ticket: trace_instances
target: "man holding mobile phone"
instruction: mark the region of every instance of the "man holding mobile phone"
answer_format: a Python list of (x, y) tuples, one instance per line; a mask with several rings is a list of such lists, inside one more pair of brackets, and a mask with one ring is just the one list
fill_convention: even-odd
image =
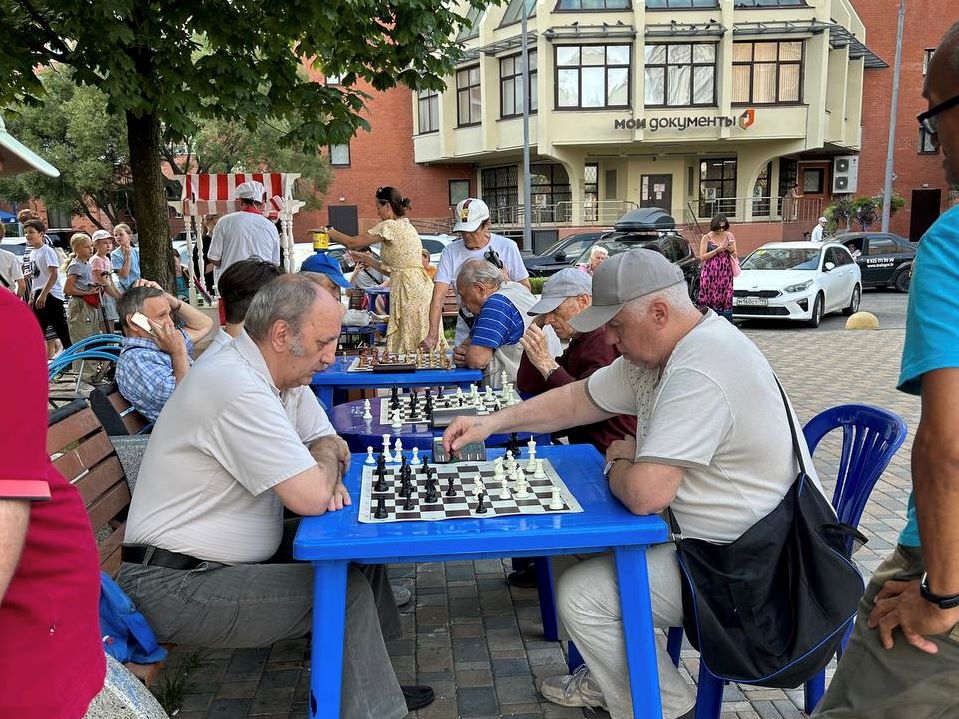
[(144, 417), (154, 421), (192, 364), (194, 345), (209, 334), (213, 325), (212, 320), (202, 312), (164, 291), (157, 283), (140, 279), (120, 297), (117, 308), (124, 336), (121, 354), (117, 362), (116, 379), (120, 392)]

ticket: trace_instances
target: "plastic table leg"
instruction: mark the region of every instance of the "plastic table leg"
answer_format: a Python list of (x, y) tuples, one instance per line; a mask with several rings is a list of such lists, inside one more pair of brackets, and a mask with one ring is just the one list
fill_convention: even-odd
[(614, 556), (617, 569), (627, 663), (634, 714), (635, 719), (662, 719), (662, 713), (656, 656), (656, 648), (651, 607), (645, 546), (615, 547)]
[(537, 557), (533, 559), (537, 580), (537, 587), (545, 640), (550, 641), (559, 641), (557, 618), (553, 585), (553, 575), (549, 557)]
[(346, 616), (347, 562), (314, 562), (313, 566), (314, 572), (314, 604), (313, 609), (309, 717), (340, 717), (340, 709), (345, 626)]

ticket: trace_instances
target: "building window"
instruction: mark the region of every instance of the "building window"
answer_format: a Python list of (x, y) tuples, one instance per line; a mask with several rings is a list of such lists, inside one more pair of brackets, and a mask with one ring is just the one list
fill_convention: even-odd
[(563, 164), (553, 163), (547, 164), (533, 164), (530, 169), (531, 173), (530, 177), (532, 218), (533, 222), (547, 222), (568, 221), (571, 217), (571, 190), (568, 174)]
[(736, 214), (737, 159), (732, 158), (702, 160), (700, 164), (700, 186), (699, 217), (704, 218), (709, 218), (719, 213), (731, 216)]
[(438, 109), (439, 99), (439, 95), (437, 91), (429, 90), (420, 90), (417, 95), (418, 113), (418, 128), (420, 134), (434, 132), (439, 129)]
[(920, 127), (918, 149), (919, 154), (938, 154), (938, 147), (934, 144), (931, 136), (926, 132), (924, 128)]
[(555, 47), (556, 71), (556, 109), (601, 108), (627, 108), (630, 104), (630, 79), (631, 45), (561, 45)]
[(457, 42), (468, 40), (478, 37), (480, 21), (483, 12), (482, 8), (470, 7), (463, 24), (456, 38)]
[(803, 182), (802, 193), (816, 195), (823, 194), (825, 182), (825, 170), (821, 168), (803, 168)]
[(468, 179), (462, 179), (460, 180), (449, 180), (448, 184), (449, 190), (449, 205), (454, 206), (469, 197), (470, 184)]
[(631, 9), (631, 0), (558, 0), (555, 11), (626, 10)]
[(482, 117), (482, 107), (480, 81), (480, 71), (479, 64), (456, 71), (457, 100), (457, 123), (460, 127), (480, 124)]
[(502, 223), (516, 223), (518, 215), (518, 173), (516, 164), (502, 167), (488, 168), (481, 170), (482, 198), (491, 210), (491, 220), (494, 225)]
[(645, 0), (646, 10), (675, 9), (708, 8), (718, 8), (719, 5), (718, 0)]
[(535, 17), (536, 13), (536, 0), (510, 0), (505, 12), (501, 23), (499, 27), (503, 27), (521, 21), (521, 13), (524, 6), (527, 14), (527, 18)]
[(587, 163), (584, 167), (584, 199), (583, 220), (589, 222), (594, 222), (598, 220), (599, 184), (599, 167), (598, 163)]
[(732, 102), (742, 104), (767, 104), (800, 102), (801, 96), (803, 57), (803, 41), (798, 41), (767, 42), (736, 42), (733, 46), (733, 91)]
[(734, 8), (766, 8), (789, 7), (806, 7), (807, 3), (803, 0), (734, 0)]
[(350, 165), (350, 149), (349, 144), (341, 144), (337, 145), (329, 145), (329, 158), (330, 164), (334, 167), (345, 167)]
[(649, 107), (715, 105), (716, 44), (658, 44), (645, 46), (645, 105)]
[(769, 217), (771, 213), (771, 203), (770, 199), (771, 187), (770, 181), (771, 177), (772, 163), (768, 162), (759, 173), (755, 184), (753, 190), (752, 213), (754, 217)]
[[(520, 116), (523, 112), (523, 101), (522, 78), (523, 66), (521, 53), (500, 59), (500, 100), (501, 118), (506, 118)], [(537, 89), (537, 55), (534, 51), (528, 54), (530, 68), (529, 72), (530, 94), (530, 112), (536, 112), (538, 106)]]
[(929, 64), (933, 55), (935, 52), (936, 48), (928, 48), (924, 50), (923, 58), (923, 62), (922, 73), (924, 77), (927, 73)]

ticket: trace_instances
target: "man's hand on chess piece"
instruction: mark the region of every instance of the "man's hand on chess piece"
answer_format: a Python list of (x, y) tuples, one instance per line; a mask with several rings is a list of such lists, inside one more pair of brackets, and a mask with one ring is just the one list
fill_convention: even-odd
[(420, 346), (423, 350), (431, 351), (437, 346), (438, 342), (438, 335), (435, 333), (430, 333), (421, 341)]
[(445, 451), (451, 455), (458, 453), (461, 448), (472, 442), (483, 442), (492, 432), (490, 416), (461, 416), (453, 419), (443, 435), (443, 444)]
[(532, 323), (521, 338), (520, 343), (530, 361), (540, 372), (545, 378), (559, 366), (549, 352), (545, 335), (542, 329)]
[(455, 347), (453, 353), (453, 361), (455, 365), (461, 367), (466, 365), (466, 355), (469, 344), (468, 340), (462, 344)]

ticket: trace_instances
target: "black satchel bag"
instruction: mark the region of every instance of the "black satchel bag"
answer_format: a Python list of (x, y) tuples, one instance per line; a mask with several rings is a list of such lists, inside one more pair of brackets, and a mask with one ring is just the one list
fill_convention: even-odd
[(864, 588), (862, 577), (849, 558), (851, 536), (862, 537), (854, 528), (839, 523), (832, 507), (809, 479), (785, 393), (779, 384), (791, 431), (793, 448), (799, 464), (799, 474), (779, 505), (732, 543), (721, 545), (698, 539), (684, 539), (672, 511), (668, 511), (683, 579), (684, 630), (691, 644), (701, 652), (701, 660), (712, 674), (725, 680), (787, 689), (801, 685), (829, 663), (855, 613)]

